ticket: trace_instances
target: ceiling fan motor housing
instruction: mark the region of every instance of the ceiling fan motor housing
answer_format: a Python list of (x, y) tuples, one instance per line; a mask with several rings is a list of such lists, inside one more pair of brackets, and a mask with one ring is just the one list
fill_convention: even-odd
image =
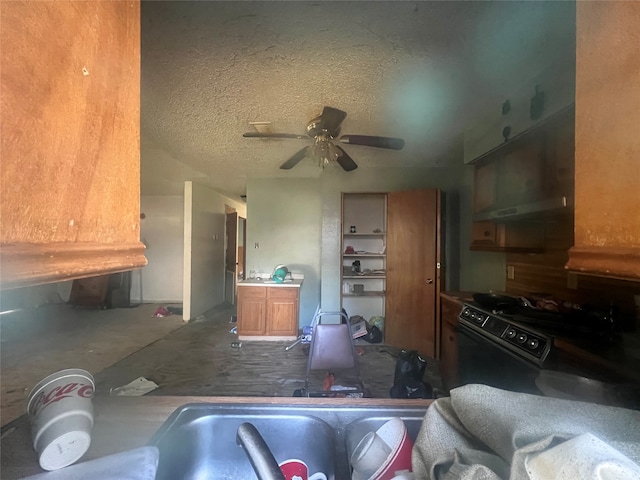
[[(281, 165), (280, 169), (290, 169), (307, 156), (311, 156), (317, 159), (322, 167), (326, 166), (332, 162), (336, 162), (346, 171), (351, 171), (357, 168), (357, 164), (353, 160), (341, 146), (335, 144), (333, 140), (339, 137), (342, 123), (347, 115), (344, 111), (329, 106), (325, 106), (321, 115), (311, 120), (307, 125), (307, 135), (314, 140), (314, 144), (301, 149)], [(401, 150), (404, 145), (404, 140), (396, 138), (361, 135), (346, 135), (338, 139), (342, 143), (397, 150)], [(246, 137), (261, 138), (304, 138), (296, 134), (251, 132), (243, 134)]]

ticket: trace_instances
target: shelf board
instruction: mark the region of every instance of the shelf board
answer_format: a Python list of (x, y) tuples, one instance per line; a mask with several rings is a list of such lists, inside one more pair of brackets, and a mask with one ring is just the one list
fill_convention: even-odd
[(381, 297), (385, 296), (385, 292), (383, 291), (366, 291), (361, 294), (350, 293), (348, 294), (342, 294), (343, 297)]
[(370, 232), (372, 233), (343, 233), (344, 238), (345, 237), (378, 237), (385, 236), (387, 232), (382, 232), (376, 233)]
[(343, 275), (343, 279), (385, 279), (387, 275), (381, 274), (377, 274), (379, 275)]
[(386, 254), (381, 254), (369, 252), (365, 253), (361, 253), (349, 254), (344, 253), (342, 257), (377, 257), (381, 258), (386, 257)]

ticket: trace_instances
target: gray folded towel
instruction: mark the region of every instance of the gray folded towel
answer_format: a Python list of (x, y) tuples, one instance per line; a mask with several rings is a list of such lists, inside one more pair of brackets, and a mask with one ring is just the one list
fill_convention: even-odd
[(428, 408), (414, 447), (412, 459), (413, 470), (419, 478), (438, 479), (508, 479), (517, 480), (530, 478), (525, 467), (528, 456), (552, 448), (565, 441), (585, 433), (592, 434), (634, 462), (640, 463), (640, 412), (621, 408), (506, 391), (483, 385), (472, 384), (451, 390), (451, 396), (437, 400)]
[(155, 480), (159, 457), (159, 450), (152, 445), (114, 454), (77, 464), (61, 469), (28, 477), (22, 480), (85, 480), (89, 479), (96, 480)]

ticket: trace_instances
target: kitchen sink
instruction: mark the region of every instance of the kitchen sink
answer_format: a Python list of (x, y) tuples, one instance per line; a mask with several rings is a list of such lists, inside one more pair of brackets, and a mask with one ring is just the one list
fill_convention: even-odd
[(308, 466), (310, 474), (320, 471), (325, 473), (328, 479), (342, 479), (351, 477), (349, 458), (352, 451), (365, 434), (378, 428), (393, 417), (402, 417), (412, 440), (417, 436), (426, 408), (406, 407), (392, 407), (302, 406), (280, 406), (241, 404), (207, 404), (200, 403), (185, 405), (177, 409), (154, 435), (148, 444), (158, 446), (160, 456), (156, 479), (200, 479), (205, 478), (228, 479), (257, 479), (246, 453), (236, 442), (236, 434), (239, 426), (246, 421), (253, 424), (262, 436), (278, 463), (295, 458), (303, 460)]

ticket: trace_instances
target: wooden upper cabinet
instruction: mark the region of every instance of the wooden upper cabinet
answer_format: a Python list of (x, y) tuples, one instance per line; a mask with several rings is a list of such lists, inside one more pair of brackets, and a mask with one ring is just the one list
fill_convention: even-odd
[(1, 230), (0, 234), (1, 288), (11, 288), (128, 270), (145, 265), (144, 246), (139, 240), (139, 180), (140, 6), (138, 1), (108, 2), (59, 1), (51, 2), (0, 2), (1, 96)]
[(570, 250), (567, 268), (583, 273), (636, 280), (640, 280), (640, 100), (640, 70), (638, 62), (640, 55), (640, 2), (577, 2), (576, 120), (575, 155), (575, 212), (574, 245)]
[[(471, 232), (471, 250), (523, 252), (540, 252), (544, 250), (545, 232), (540, 223), (551, 210), (562, 211), (573, 202), (574, 118), (574, 109), (570, 107), (555, 115), (536, 127), (474, 165), (473, 221)], [(525, 211), (518, 217), (514, 216), (514, 211)]]

